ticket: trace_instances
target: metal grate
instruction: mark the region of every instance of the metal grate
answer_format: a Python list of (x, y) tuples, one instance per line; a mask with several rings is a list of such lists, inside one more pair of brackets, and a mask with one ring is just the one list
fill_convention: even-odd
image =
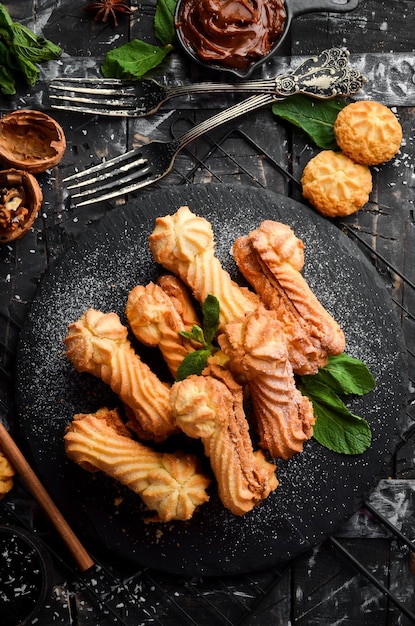
[[(24, 526), (34, 532), (40, 540), (46, 543), (54, 558), (56, 574), (50, 600), (39, 617), (38, 624), (121, 624), (128, 626), (151, 624), (166, 626), (201, 626), (215, 624), (228, 626), (269, 623), (269, 617), (261, 619), (284, 598), (287, 570), (275, 568), (245, 576), (204, 579), (177, 579), (146, 569), (140, 569), (129, 563), (120, 563), (111, 557), (92, 554), (97, 564), (93, 571), (81, 576), (75, 570), (48, 526), (24, 489), (17, 480), (18, 496), (1, 501), (0, 521)], [(245, 183), (262, 187), (266, 186), (252, 170), (242, 154), (236, 157), (226, 148), (229, 142), (239, 141), (264, 159), (283, 185), (288, 185), (298, 192), (299, 182), (245, 132), (237, 128), (222, 135), (216, 141), (209, 137), (203, 138), (204, 154), (198, 157), (195, 151), (199, 144), (184, 152), (184, 157), (191, 157), (192, 166), (186, 170), (177, 162), (171, 176), (177, 179), (176, 184), (185, 184), (201, 178), (205, 181), (227, 182), (222, 162), (222, 176), (215, 173), (215, 159), (219, 156), (228, 162), (230, 175)], [(361, 573), (407, 617), (415, 622), (415, 615), (357, 559), (349, 551), (338, 538), (332, 537), (327, 542)], [(383, 258), (350, 226), (344, 223), (338, 225), (359, 245), (378, 270), (397, 277), (411, 290), (415, 290), (415, 285), (396, 268)], [(1, 372), (5, 380), (11, 376), (12, 349), (19, 325), (4, 312), (0, 311), (3, 321), (7, 322), (8, 329), (0, 344), (2, 361)], [(367, 503), (364, 508), (371, 513), (390, 536), (407, 547), (411, 551), (415, 551), (415, 544), (386, 519), (371, 505)], [(403, 318), (414, 321), (414, 315), (397, 303)], [(402, 440), (402, 445), (415, 436), (415, 427), (408, 429)], [(413, 406), (408, 405), (408, 423), (415, 425)], [(415, 355), (409, 351), (410, 371), (414, 371)], [(178, 136), (176, 121), (171, 128), (172, 136)], [(180, 118), (180, 124), (193, 124), (190, 120)]]

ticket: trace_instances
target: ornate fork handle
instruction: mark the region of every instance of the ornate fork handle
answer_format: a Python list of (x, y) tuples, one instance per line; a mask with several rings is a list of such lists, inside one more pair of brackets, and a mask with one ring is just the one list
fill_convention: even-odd
[(314, 57), (305, 60), (293, 73), (277, 76), (275, 80), (275, 93), (283, 97), (287, 97), (299, 93), (306, 93), (317, 98), (328, 98), (336, 96), (347, 96), (358, 91), (366, 81), (365, 77), (356, 69), (350, 67), (348, 63), (350, 54), (347, 50), (338, 48), (331, 48)]
[(194, 93), (221, 92), (236, 92), (269, 93), (284, 98), (299, 93), (305, 93), (318, 98), (330, 98), (337, 95), (346, 96), (357, 92), (366, 82), (365, 77), (356, 69), (349, 66), (349, 60), (350, 54), (348, 50), (340, 48), (330, 48), (315, 56), (305, 59), (294, 71), (278, 75), (271, 79), (243, 82), (230, 84), (204, 83), (169, 88), (169, 97)]

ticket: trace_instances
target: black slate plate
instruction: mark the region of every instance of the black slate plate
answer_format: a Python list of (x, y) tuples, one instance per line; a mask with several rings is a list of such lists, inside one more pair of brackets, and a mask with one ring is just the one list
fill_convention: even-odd
[[(96, 227), (92, 227), (44, 278), (32, 306), (20, 340), (17, 369), (17, 397), (21, 428), (33, 455), (36, 471), (63, 512), (85, 540), (94, 540), (119, 555), (153, 568), (188, 575), (214, 575), (244, 573), (284, 562), (322, 540), (352, 515), (380, 478), (387, 476), (390, 458), (398, 436), (400, 415), (406, 404), (407, 377), (405, 348), (389, 295), (371, 265), (347, 237), (326, 220), (290, 198), (253, 188), (210, 185), (159, 190), (110, 213)], [(76, 373), (65, 356), (62, 343), (68, 323), (76, 319), (89, 307), (118, 312), (122, 317), (128, 291), (137, 283), (146, 283), (159, 273), (146, 244), (156, 216), (174, 213), (182, 203), (212, 222), (217, 242), (217, 254), (235, 279), (239, 277), (229, 250), (235, 237), (258, 226), (263, 219), (275, 219), (288, 223), (305, 243), (305, 276), (319, 298), (341, 324), (347, 337), (347, 353), (366, 362), (377, 380), (376, 391), (349, 403), (351, 410), (368, 420), (373, 432), (373, 444), (365, 454), (351, 457), (332, 453), (311, 439), (303, 453), (288, 461), (278, 463), (279, 488), (255, 510), (242, 517), (233, 516), (221, 506), (213, 488), (211, 500), (198, 511), (189, 523), (143, 524), (140, 498), (101, 474), (89, 474), (65, 458), (63, 442), (64, 429), (76, 412), (92, 411), (106, 404), (112, 406), (116, 400), (100, 381), (88, 375)], [(144, 358), (153, 359), (145, 350), (139, 350)]]

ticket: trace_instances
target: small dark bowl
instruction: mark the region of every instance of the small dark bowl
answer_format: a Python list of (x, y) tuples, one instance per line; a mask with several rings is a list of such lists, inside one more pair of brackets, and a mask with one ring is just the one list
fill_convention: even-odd
[(281, 47), (289, 32), (293, 18), (307, 13), (322, 12), (331, 12), (342, 13), (354, 10), (358, 5), (358, 0), (284, 0), (286, 15), (286, 20), (284, 29), (282, 34), (268, 54), (259, 59), (248, 66), (243, 68), (236, 68), (226, 67), (216, 63), (206, 63), (198, 57), (196, 52), (191, 45), (186, 39), (182, 31), (181, 21), (182, 9), (183, 5), (186, 0), (178, 0), (175, 12), (175, 22), (176, 34), (180, 45), (184, 52), (192, 61), (208, 70), (231, 74), (240, 78), (247, 78), (260, 66), (274, 56)]
[(26, 530), (12, 526), (2, 525), (0, 530), (0, 619), (2, 626), (23, 626), (30, 623), (44, 604), (51, 589), (53, 577), (53, 565), (48, 551), (43, 543)]

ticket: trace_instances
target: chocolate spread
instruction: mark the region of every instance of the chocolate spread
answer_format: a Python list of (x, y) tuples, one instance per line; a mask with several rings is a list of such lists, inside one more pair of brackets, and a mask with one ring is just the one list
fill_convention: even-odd
[(183, 0), (179, 18), (179, 22), (176, 26), (181, 30), (184, 42), (200, 60), (209, 64), (218, 64), (228, 68), (238, 69), (247, 67), (267, 54), (282, 35), (286, 21), (286, 12), (283, 0)]

